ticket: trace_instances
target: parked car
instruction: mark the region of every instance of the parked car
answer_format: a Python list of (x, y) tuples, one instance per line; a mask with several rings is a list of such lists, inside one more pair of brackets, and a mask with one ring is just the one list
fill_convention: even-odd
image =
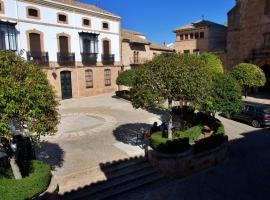
[(232, 114), (230, 118), (235, 119), (251, 123), (252, 126), (257, 128), (265, 126), (270, 126), (270, 106), (268, 106), (260, 104), (248, 103), (246, 102), (244, 107), (242, 111), (238, 113)]

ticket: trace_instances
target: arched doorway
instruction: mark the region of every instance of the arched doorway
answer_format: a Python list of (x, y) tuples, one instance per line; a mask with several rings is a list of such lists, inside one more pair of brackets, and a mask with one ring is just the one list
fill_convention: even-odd
[(263, 67), (262, 65), (262, 70), (264, 71), (266, 78), (266, 82), (265, 86), (261, 87), (260, 90), (262, 92), (270, 94), (270, 65), (264, 65)]
[(71, 72), (69, 71), (63, 71), (60, 73), (61, 79), (61, 87), (62, 99), (68, 99), (72, 98), (72, 87), (71, 76)]

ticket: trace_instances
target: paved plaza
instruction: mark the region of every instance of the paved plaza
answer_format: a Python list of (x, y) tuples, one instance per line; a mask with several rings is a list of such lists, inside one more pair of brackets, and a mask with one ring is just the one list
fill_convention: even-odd
[[(60, 186), (60, 193), (83, 186), (90, 183), (102, 180), (106, 180), (106, 176), (99, 167), (101, 163), (116, 161), (137, 155), (143, 155), (145, 151), (136, 145), (136, 134), (144, 130), (148, 130), (154, 121), (160, 122), (163, 118), (162, 113), (138, 109), (134, 109), (128, 101), (116, 98), (111, 94), (98, 95), (100, 96), (62, 101), (59, 110), (62, 117), (59, 126), (59, 130), (56, 135), (47, 137), (42, 139), (42, 147), (39, 151), (39, 157), (51, 164), (53, 168), (53, 173)], [(209, 195), (215, 199), (250, 199), (254, 196), (263, 198), (266, 193), (266, 187), (270, 188), (270, 129), (256, 129), (246, 124), (219, 117), (225, 125), (226, 134), (228, 134), (230, 141), (230, 147), (229, 158), (221, 165), (217, 167), (181, 180), (177, 180), (167, 184), (155, 191), (147, 191), (143, 194), (132, 194), (127, 198), (142, 199), (174, 199), (208, 199)], [(255, 184), (258, 184), (257, 190), (263, 194), (253, 194), (251, 191)], [(270, 103), (267, 99), (262, 103)], [(240, 192), (249, 192), (245, 195)], [(234, 198), (234, 194), (239, 195)]]

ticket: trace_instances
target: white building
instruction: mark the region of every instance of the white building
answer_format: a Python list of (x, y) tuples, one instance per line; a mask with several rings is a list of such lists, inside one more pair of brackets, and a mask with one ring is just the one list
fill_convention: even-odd
[(46, 73), (51, 84), (55, 87), (56, 93), (62, 99), (77, 97), (88, 96), (116, 90), (117, 86), (115, 80), (120, 69), (121, 63), (120, 17), (94, 6), (69, 0), (0, 0), (0, 48), (6, 50), (14, 50), (19, 52), (23, 49), (23, 58), (30, 60), (35, 60), (39, 63), (39, 67)]

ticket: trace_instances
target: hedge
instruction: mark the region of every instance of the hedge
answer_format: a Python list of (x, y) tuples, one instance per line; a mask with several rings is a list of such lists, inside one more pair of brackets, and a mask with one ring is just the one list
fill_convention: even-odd
[(40, 161), (34, 160), (35, 161), (31, 161), (31, 164), (30, 175), (24, 178), (19, 180), (2, 178), (0, 180), (0, 199), (7, 200), (17, 200), (30, 199), (46, 190), (50, 182), (51, 176), (50, 168), (49, 165), (45, 164), (44, 163)]
[(150, 144), (151, 147), (158, 152), (171, 154), (175, 154), (183, 152), (187, 150), (191, 147), (189, 143), (189, 139), (187, 138), (182, 138), (170, 139), (162, 137), (162, 132), (158, 132), (151, 135)]
[(200, 153), (217, 147), (224, 143), (226, 141), (228, 141), (228, 136), (223, 135), (219, 134), (217, 135), (213, 135), (210, 137), (196, 141), (194, 146), (193, 147), (194, 153)]

